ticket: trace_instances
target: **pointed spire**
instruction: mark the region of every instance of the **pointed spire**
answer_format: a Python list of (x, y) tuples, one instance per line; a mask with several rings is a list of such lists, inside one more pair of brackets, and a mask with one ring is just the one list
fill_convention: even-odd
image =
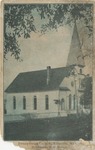
[(67, 66), (74, 65), (80, 66), (84, 66), (84, 61), (82, 52), (80, 42), (78, 33), (77, 29), (76, 20), (75, 22), (72, 36), (70, 49), (67, 61)]

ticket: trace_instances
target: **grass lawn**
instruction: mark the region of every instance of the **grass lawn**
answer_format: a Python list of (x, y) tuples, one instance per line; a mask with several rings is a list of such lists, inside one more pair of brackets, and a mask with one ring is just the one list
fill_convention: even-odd
[(75, 116), (64, 117), (60, 117), (45, 119), (29, 119), (25, 121), (21, 122), (8, 122), (4, 124), (4, 139), (7, 140), (54, 140), (58, 141), (65, 140), (78, 140), (81, 138), (83, 138), (85, 140), (92, 140), (92, 118), (90, 114), (89, 116), (85, 116), (79, 117), (78, 118)]

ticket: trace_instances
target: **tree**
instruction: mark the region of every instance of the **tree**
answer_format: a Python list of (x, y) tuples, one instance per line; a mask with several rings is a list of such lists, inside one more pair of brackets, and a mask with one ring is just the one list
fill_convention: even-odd
[(56, 105), (58, 106), (58, 116), (60, 116), (60, 107), (61, 103), (60, 100), (56, 99), (57, 100), (54, 100)]
[(80, 104), (84, 106), (85, 107), (93, 105), (92, 104), (92, 77), (88, 77), (88, 76), (84, 78), (82, 82), (82, 87), (84, 88), (84, 92), (81, 97), (80, 100)]
[[(10, 52), (12, 56), (14, 56), (17, 61), (20, 57), (20, 50), (21, 52), (20, 46), (18, 43), (18, 38), (22, 37), (23, 36), (25, 38), (30, 38), (31, 31), (32, 32), (40, 32), (43, 34), (44, 34), (49, 30), (55, 29), (56, 31), (59, 26), (64, 26), (62, 25), (67, 24), (71, 25), (75, 20), (77, 21), (79, 20), (83, 22), (85, 28), (87, 28), (88, 32), (88, 36), (92, 36), (93, 27), (92, 23), (93, 17), (93, 5), (91, 4), (5, 4), (4, 7), (4, 58), (6, 58), (6, 55)], [(36, 26), (36, 22), (39, 17), (41, 24), (41, 26), (40, 27)]]
[(55, 101), (55, 103), (58, 107), (58, 116), (60, 116), (60, 110), (64, 101), (64, 99), (60, 99), (62, 100), (58, 99), (53, 100)]

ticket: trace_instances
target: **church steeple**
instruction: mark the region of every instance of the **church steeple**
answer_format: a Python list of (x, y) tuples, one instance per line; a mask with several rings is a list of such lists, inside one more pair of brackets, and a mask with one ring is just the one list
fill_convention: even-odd
[(81, 48), (80, 41), (77, 29), (76, 22), (75, 20), (75, 22), (72, 36), (70, 49), (67, 61), (67, 66), (76, 65), (74, 66), (79, 66), (83, 67), (84, 65), (83, 55), (82, 52)]

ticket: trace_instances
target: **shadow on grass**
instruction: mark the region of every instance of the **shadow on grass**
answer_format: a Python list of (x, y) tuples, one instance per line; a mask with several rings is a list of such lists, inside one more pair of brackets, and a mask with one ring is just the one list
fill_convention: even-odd
[(58, 141), (67, 140), (72, 140), (70, 141), (78, 140), (81, 138), (83, 138), (85, 140), (92, 140), (92, 116), (91, 114), (89, 115), (85, 115), (81, 117), (72, 116), (64, 117), (60, 117), (44, 119), (29, 119), (29, 117), (26, 121), (18, 122), (8, 122), (4, 124), (4, 140), (54, 140)]

